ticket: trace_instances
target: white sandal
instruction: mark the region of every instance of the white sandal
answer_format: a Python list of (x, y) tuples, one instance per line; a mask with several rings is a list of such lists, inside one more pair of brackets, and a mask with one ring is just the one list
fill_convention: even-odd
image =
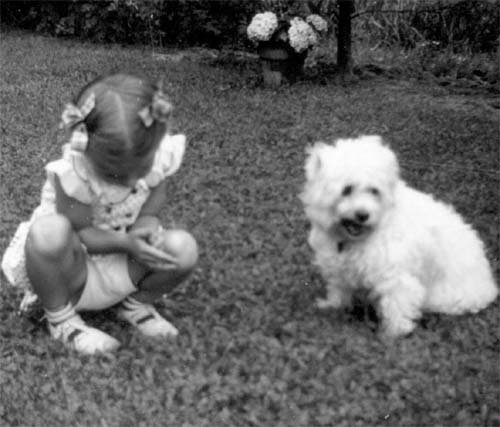
[(109, 335), (95, 328), (87, 326), (81, 317), (76, 313), (73, 317), (55, 325), (48, 322), (49, 331), (52, 337), (63, 342), (67, 346), (74, 349), (79, 352), (85, 354), (94, 354), (100, 352), (107, 352), (115, 350), (120, 346), (120, 342)]
[(135, 305), (132, 309), (122, 303), (117, 312), (118, 317), (126, 321), (137, 328), (144, 335), (151, 337), (174, 337), (178, 335), (178, 330), (173, 325), (160, 315), (152, 305), (142, 303)]

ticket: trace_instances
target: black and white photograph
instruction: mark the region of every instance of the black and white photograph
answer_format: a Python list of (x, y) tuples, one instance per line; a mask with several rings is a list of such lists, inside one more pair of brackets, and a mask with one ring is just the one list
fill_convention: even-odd
[(500, 0), (0, 0), (0, 427), (500, 427)]

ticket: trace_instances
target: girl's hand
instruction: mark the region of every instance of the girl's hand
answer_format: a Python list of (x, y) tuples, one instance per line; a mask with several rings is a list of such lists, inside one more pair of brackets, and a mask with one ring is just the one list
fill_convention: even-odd
[(129, 253), (138, 261), (149, 266), (151, 268), (164, 270), (177, 268), (177, 260), (172, 256), (156, 248), (149, 243), (154, 236), (155, 230), (148, 228), (137, 228), (132, 230), (128, 233), (129, 239)]

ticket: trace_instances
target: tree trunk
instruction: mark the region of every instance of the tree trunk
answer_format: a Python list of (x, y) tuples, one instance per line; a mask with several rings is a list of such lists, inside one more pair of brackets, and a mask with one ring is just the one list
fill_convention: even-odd
[(352, 39), (351, 16), (355, 10), (354, 0), (338, 0), (338, 10), (339, 14), (338, 19), (338, 32), (337, 55), (337, 64), (339, 73), (343, 81), (347, 75), (351, 74), (352, 68)]

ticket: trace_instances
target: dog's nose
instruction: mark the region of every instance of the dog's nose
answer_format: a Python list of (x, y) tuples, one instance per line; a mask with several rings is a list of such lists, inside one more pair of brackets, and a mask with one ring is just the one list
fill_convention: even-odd
[(355, 217), (358, 222), (362, 223), (366, 222), (369, 218), (369, 213), (365, 211), (358, 211), (355, 213)]

